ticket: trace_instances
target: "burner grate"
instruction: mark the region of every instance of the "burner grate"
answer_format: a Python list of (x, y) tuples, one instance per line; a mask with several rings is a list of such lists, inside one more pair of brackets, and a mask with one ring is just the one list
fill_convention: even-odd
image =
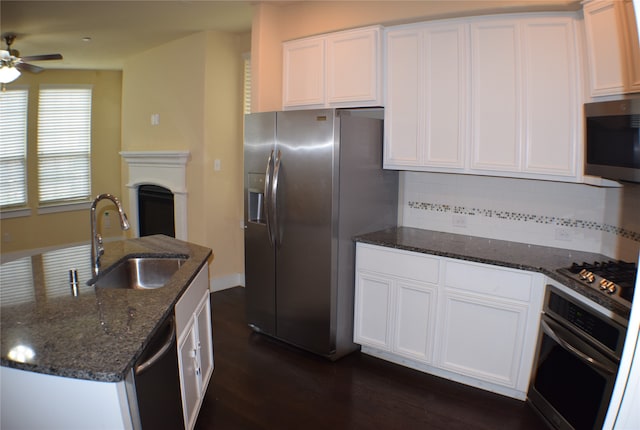
[(582, 264), (574, 263), (568, 268), (564, 270), (580, 281), (594, 288), (599, 289), (613, 296), (613, 298), (618, 297), (629, 303), (632, 302), (637, 273), (637, 268), (636, 264), (623, 261), (613, 261), (598, 261), (590, 263), (584, 262)]

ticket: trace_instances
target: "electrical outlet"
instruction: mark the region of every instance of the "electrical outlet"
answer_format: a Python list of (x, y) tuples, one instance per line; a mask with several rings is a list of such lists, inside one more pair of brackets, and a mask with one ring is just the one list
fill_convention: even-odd
[(561, 241), (565, 241), (569, 242), (572, 241), (572, 232), (570, 228), (567, 228), (559, 227), (555, 229), (555, 239)]
[(467, 228), (467, 219), (466, 215), (458, 214), (453, 214), (452, 219), (452, 225), (455, 227)]
[(9, 232), (3, 232), (2, 235), (2, 242), (4, 243), (8, 243), (12, 242), (13, 239), (11, 233)]
[(221, 160), (219, 159), (215, 159), (214, 162), (214, 171), (220, 171), (221, 169)]

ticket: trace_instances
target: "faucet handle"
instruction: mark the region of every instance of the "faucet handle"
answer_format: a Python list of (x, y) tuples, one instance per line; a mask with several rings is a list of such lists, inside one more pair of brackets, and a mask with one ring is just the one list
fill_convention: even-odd
[(100, 233), (97, 233), (96, 236), (97, 251), (97, 255), (100, 256), (104, 254), (103, 238), (102, 237)]

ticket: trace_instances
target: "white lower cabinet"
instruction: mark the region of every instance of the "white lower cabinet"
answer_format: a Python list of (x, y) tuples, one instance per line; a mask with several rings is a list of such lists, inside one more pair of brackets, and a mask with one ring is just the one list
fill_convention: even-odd
[(185, 429), (189, 430), (193, 429), (210, 379), (214, 368), (210, 303), (208, 285), (208, 266), (205, 265), (176, 305), (175, 311), (178, 348), (178, 358)]
[(424, 283), (409, 281), (396, 281), (395, 328), (393, 339), (393, 352), (399, 355), (425, 363), (431, 363), (434, 343), (436, 302), (437, 296), (437, 286)]
[(434, 342), (436, 298), (437, 284), (439, 277), (439, 259), (425, 255), (387, 248), (358, 244), (356, 258), (356, 288), (354, 332), (354, 342), (424, 363), (431, 363)]
[(525, 399), (533, 361), (544, 288), (544, 277), (540, 274), (365, 244), (358, 243), (356, 257), (355, 342), (361, 344), (363, 352), (436, 375), (519, 399)]
[(398, 355), (430, 364), (433, 348), (433, 344), (435, 299), (436, 287), (423, 283), (404, 281), (393, 278), (369, 274), (363, 274), (358, 277), (356, 321), (355, 338), (356, 343), (372, 346), (380, 350), (392, 352)]
[[(518, 373), (520, 366), (528, 305), (486, 298), (480, 295), (456, 291), (445, 291), (441, 318), (442, 327), (436, 364), (440, 367), (461, 374), (513, 388), (517, 388)], [(527, 385), (518, 388), (526, 391)]]
[(392, 296), (393, 280), (388, 278), (367, 273), (362, 273), (357, 279), (356, 291), (355, 328), (355, 342), (372, 346), (382, 350), (391, 351)]

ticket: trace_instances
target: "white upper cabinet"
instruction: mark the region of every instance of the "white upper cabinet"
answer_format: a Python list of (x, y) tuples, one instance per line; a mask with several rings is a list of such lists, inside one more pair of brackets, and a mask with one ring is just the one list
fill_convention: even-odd
[(522, 95), (520, 60), (520, 31), (519, 23), (513, 20), (498, 20), (484, 21), (471, 24), (471, 61), (472, 67), (471, 80), (471, 137), (472, 157), (470, 165), (472, 169), (516, 172), (520, 170), (520, 158), (522, 143), (522, 127), (520, 127)]
[(423, 143), (424, 125), (422, 109), (423, 105), (423, 92), (422, 65), (424, 61), (423, 54), (423, 32), (419, 29), (409, 29), (405, 30), (394, 30), (386, 32), (386, 58), (385, 67), (386, 85), (385, 131), (384, 166), (388, 168), (400, 168), (408, 166), (420, 166), (425, 164), (423, 158)]
[(293, 41), (284, 43), (283, 58), (284, 63), (283, 72), (283, 106), (303, 106), (307, 105), (320, 106), (325, 104), (325, 40), (319, 37)]
[(597, 96), (628, 93), (640, 91), (640, 51), (635, 17), (631, 0), (593, 0), (584, 4), (584, 16), (590, 88), (592, 96)]
[(324, 35), (290, 41), (283, 43), (283, 107), (291, 109), (329, 107), (347, 107), (382, 106), (381, 67), (381, 26), (375, 26), (338, 32)]
[(574, 179), (579, 176), (578, 161), (581, 135), (578, 131), (580, 120), (581, 105), (579, 88), (576, 33), (574, 20), (563, 18), (547, 18), (543, 20), (535, 19), (522, 22), (522, 64), (524, 80), (523, 91), (524, 104), (521, 124), (523, 139), (522, 170), (531, 174), (552, 175)]
[(580, 158), (579, 143), (580, 71), (578, 67), (575, 14), (557, 13), (553, 14), (528, 14), (481, 17), (432, 22), (386, 28), (386, 45), (385, 168), (517, 177), (575, 182), (581, 178), (578, 168)]
[(385, 117), (385, 168), (396, 168), (428, 166), (438, 169), (464, 169), (464, 162), (467, 112), (466, 85), (468, 75), (466, 26), (460, 24), (436, 23), (388, 31), (386, 37), (387, 46), (385, 69), (387, 82), (385, 98), (386, 102)]

